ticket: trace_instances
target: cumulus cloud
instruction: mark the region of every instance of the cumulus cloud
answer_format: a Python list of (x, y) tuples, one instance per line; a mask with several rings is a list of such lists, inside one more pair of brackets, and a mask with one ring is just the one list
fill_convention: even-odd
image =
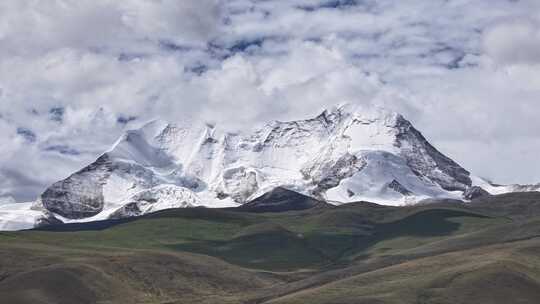
[(484, 38), (484, 44), (487, 54), (493, 58), (497, 63), (504, 64), (536, 64), (540, 63), (540, 22), (525, 18), (521, 18), (497, 24), (486, 32)]
[(508, 1), (502, 0), (464, 1), (460, 0), (360, 1), (296, 0), (285, 1), (217, 0), (155, 0), (97, 1), (53, 0), (45, 2), (25, 0), (0, 1), (0, 196), (13, 196), (18, 200), (32, 200), (49, 184), (66, 176), (92, 161), (110, 146), (121, 133), (156, 117), (172, 121), (193, 118), (215, 122), (225, 128), (244, 129), (275, 119), (283, 120), (296, 119), (317, 115), (324, 108), (345, 102), (388, 107), (404, 114), (437, 146), (475, 173), (503, 182), (540, 182), (540, 167), (533, 152), (540, 149), (537, 135), (540, 131), (537, 105), (540, 94), (538, 27), (540, 4), (535, 0)]
[(66, 0), (53, 0), (46, 2), (27, 0), (9, 0), (0, 2), (0, 38), (3, 43), (2, 51), (16, 56), (41, 53), (46, 51), (64, 48), (71, 48), (104, 52), (113, 51), (132, 50), (134, 46), (141, 52), (147, 51), (149, 46), (146, 42), (162, 42), (186, 46), (203, 45), (219, 31), (220, 17), (220, 6), (218, 0), (187, 1), (161, 0), (132, 0), (120, 1), (108, 0), (88, 1)]

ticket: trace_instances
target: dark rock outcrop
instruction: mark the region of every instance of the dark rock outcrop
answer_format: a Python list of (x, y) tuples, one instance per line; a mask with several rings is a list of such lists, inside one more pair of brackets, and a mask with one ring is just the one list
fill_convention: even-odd
[(125, 205), (116, 211), (112, 213), (109, 217), (109, 219), (119, 219), (140, 216), (142, 213), (137, 202), (132, 202)]
[(407, 160), (407, 163), (414, 173), (421, 177), (425, 177), (437, 183), (444, 189), (450, 191), (465, 191), (472, 183), (469, 172), (433, 147), (418, 130), (413, 127), (411, 123), (401, 116), (399, 116), (396, 127), (400, 130), (397, 138), (396, 145), (402, 149), (401, 155)]
[(463, 198), (467, 200), (472, 200), (481, 197), (490, 195), (490, 193), (478, 186), (471, 186), (473, 187), (469, 187), (463, 194)]
[(315, 208), (329, 208), (332, 206), (327, 203), (281, 187), (279, 187), (235, 209), (240, 211), (255, 212), (282, 212), (298, 210), (303, 210)]
[(44, 208), (63, 217), (71, 219), (77, 219), (89, 217), (97, 214), (102, 211), (104, 205), (103, 186), (103, 182), (109, 175), (111, 170), (108, 156), (104, 153), (97, 161), (78, 172), (65, 179), (54, 184), (45, 191), (41, 196), (41, 202)]
[(393, 180), (388, 186), (388, 188), (392, 189), (392, 190), (397, 192), (403, 195), (408, 196), (414, 194), (396, 180)]

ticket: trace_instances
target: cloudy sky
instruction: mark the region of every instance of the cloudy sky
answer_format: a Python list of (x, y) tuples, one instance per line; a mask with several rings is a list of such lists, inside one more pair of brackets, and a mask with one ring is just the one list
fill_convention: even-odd
[(32, 200), (48, 185), (89, 163), (110, 146), (122, 132), (153, 118), (175, 121), (192, 116), (218, 123), (227, 128), (240, 129), (274, 119), (284, 120), (306, 118), (334, 105), (346, 102), (387, 107), (402, 113), (439, 149), (476, 174), (501, 183), (540, 183), (540, 1), (535, 0), (212, 0), (4, 0), (0, 2), (0, 196), (13, 196), (19, 201)]

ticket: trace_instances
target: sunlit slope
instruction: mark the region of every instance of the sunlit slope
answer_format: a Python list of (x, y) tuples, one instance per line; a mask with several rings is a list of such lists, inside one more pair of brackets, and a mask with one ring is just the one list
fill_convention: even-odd
[[(519, 296), (523, 303), (538, 303), (540, 237), (540, 195), (532, 193), (501, 196), (465, 204), (444, 202), (410, 207), (390, 207), (367, 203), (356, 203), (334, 207), (279, 212), (255, 213), (231, 209), (188, 208), (166, 210), (139, 218), (80, 224), (53, 226), (49, 230), (0, 233), (0, 297), (13, 303), (125, 303), (126, 297), (134, 303), (264, 303), (450, 303), (506, 303), (504, 299)], [(520, 206), (528, 214), (519, 214)]]

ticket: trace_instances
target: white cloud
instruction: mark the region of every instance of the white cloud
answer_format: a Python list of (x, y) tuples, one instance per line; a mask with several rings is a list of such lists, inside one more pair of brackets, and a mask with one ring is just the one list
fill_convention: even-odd
[(132, 50), (135, 46), (139, 52), (148, 51), (148, 42), (165, 41), (182, 45), (201, 45), (218, 33), (220, 21), (220, 3), (216, 0), (186, 1), (162, 0), (128, 0), (124, 1), (106, 0), (89, 1), (67, 0), (36, 1), (28, 0), (9, 0), (0, 2), (0, 39), (3, 43), (2, 51), (16, 56), (34, 54), (39, 55), (43, 52), (63, 48), (90, 49), (104, 52), (114, 50)]
[(484, 44), (487, 54), (493, 58), (497, 63), (504, 64), (540, 64), (540, 22), (525, 18), (520, 18), (498, 24), (486, 32), (484, 36)]
[[(501, 182), (540, 182), (535, 154), (540, 148), (537, 136), (540, 132), (538, 101), (540, 94), (538, 27), (540, 4), (537, 0), (494, 0), (467, 1), (463, 0), (357, 1), (357, 5), (339, 5), (340, 1), (312, 0), (269, 1), (229, 0), (184, 1), (162, 0), (93, 1), (57, 0), (46, 1), (7, 0), (0, 3), (0, 196), (13, 195), (19, 200), (32, 199), (48, 184), (66, 176), (91, 161), (109, 146), (123, 131), (156, 117), (173, 121), (191, 117), (214, 121), (228, 128), (246, 128), (274, 119), (296, 119), (315, 115), (325, 107), (344, 102), (384, 105), (405, 114), (438, 146), (468, 168)], [(35, 141), (30, 141), (17, 131), (21, 128), (35, 134)]]

